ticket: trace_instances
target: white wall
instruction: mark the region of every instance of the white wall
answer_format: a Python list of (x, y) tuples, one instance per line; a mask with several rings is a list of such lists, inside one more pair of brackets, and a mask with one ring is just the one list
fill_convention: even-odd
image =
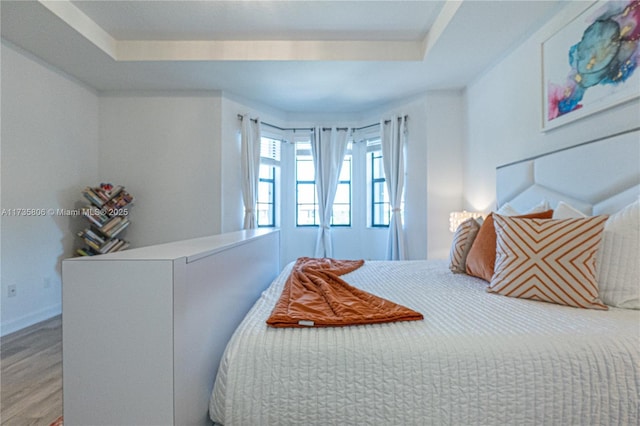
[(123, 185), (136, 199), (130, 210), (131, 224), (126, 231), (125, 238), (135, 247), (216, 234), (221, 232), (221, 223), (223, 212), (222, 195), (221, 99), (218, 93), (172, 94), (168, 93), (138, 94), (107, 94), (100, 97), (100, 141), (99, 164), (101, 180)]
[(449, 212), (461, 210), (463, 202), (463, 153), (466, 131), (464, 97), (461, 91), (439, 91), (429, 93), (427, 98), (426, 113), (427, 149), (427, 195), (426, 199), (427, 223), (427, 258), (448, 258), (453, 235), (449, 230)]
[[(44, 64), (18, 48), (2, 41), (1, 50), (1, 106), (2, 124), (1, 179), (2, 183), (1, 202), (3, 209), (73, 209), (79, 206), (81, 191), (86, 185), (92, 185), (98, 177), (98, 97), (92, 90)], [(72, 255), (76, 243), (75, 232), (83, 225), (82, 218), (47, 212), (45, 216), (19, 217), (6, 213), (1, 221), (2, 268), (1, 319), (3, 335), (58, 314), (61, 310), (60, 261)], [(17, 285), (17, 296), (7, 297), (8, 285)]]
[(640, 123), (640, 102), (636, 100), (543, 133), (540, 129), (542, 106), (540, 43), (562, 25), (571, 16), (576, 13), (576, 8), (585, 7), (585, 2), (572, 4), (493, 68), (468, 86), (466, 93), (467, 113), (467, 140), (464, 167), (464, 191), (465, 207), (472, 210), (489, 211), (495, 207), (495, 170), (496, 166), (565, 147), (635, 127)]

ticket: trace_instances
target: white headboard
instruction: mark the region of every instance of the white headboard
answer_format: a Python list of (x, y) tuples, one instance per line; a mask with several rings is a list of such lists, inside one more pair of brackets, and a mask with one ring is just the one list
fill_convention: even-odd
[(584, 143), (568, 148), (498, 167), (497, 172), (497, 196), (498, 208), (507, 201), (519, 211), (526, 211), (546, 199), (553, 209), (559, 201), (565, 201), (586, 214), (612, 214), (640, 197), (640, 127), (631, 130)]

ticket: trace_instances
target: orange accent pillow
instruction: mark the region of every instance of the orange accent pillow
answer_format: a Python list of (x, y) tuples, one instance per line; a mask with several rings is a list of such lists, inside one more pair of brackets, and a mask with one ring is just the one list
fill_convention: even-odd
[[(468, 254), (466, 262), (466, 270), (468, 275), (474, 276), (483, 279), (489, 283), (493, 277), (496, 258), (496, 240), (497, 240), (492, 212), (484, 221)], [(519, 218), (529, 218), (548, 219), (552, 218), (553, 210), (547, 210), (547, 211), (516, 216), (512, 216)]]

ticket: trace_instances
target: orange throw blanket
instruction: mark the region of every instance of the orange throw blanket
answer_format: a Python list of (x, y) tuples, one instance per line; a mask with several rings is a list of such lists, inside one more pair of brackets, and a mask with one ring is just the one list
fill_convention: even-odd
[(289, 277), (286, 282), (281, 296), (267, 321), (268, 325), (274, 327), (326, 327), (417, 320), (424, 319), (421, 314), (405, 307), (353, 287), (338, 276), (354, 271), (364, 264), (364, 260), (338, 260), (327, 258), (320, 259), (303, 257), (297, 260)]

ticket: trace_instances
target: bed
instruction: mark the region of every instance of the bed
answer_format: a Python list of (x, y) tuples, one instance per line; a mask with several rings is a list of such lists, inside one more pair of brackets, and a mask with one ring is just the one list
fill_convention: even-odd
[[(640, 424), (640, 310), (611, 307), (607, 310), (583, 309), (487, 293), (487, 281), (464, 274), (452, 274), (448, 260), (435, 261), (365, 262), (364, 266), (342, 277), (350, 284), (423, 313), (425, 320), (333, 328), (269, 328), (264, 324), (279, 296), (292, 265), (288, 265), (253, 306), (232, 337), (221, 360), (209, 406), (211, 420), (223, 425), (431, 424)], [(638, 199), (640, 192), (640, 131), (635, 130), (498, 168), (498, 205), (525, 211), (543, 200), (554, 208), (564, 201), (586, 215), (613, 214)]]

